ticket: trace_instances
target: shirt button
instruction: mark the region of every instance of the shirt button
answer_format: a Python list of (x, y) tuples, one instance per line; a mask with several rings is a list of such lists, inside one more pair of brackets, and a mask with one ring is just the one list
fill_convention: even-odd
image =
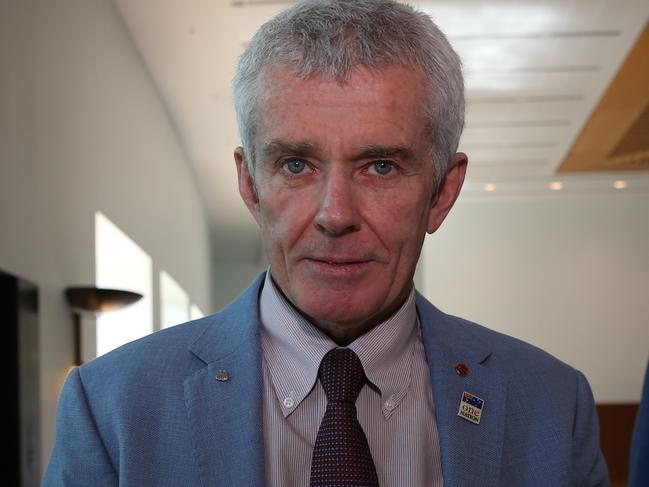
[(388, 411), (392, 411), (396, 406), (395, 402), (392, 396), (384, 403), (385, 410), (386, 408)]
[(292, 408), (294, 405), (294, 399), (291, 397), (286, 397), (283, 401), (284, 406), (287, 408)]

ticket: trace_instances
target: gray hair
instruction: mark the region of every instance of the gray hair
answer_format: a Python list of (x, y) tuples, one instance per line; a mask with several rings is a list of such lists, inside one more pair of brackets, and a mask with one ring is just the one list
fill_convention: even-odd
[(255, 162), (254, 141), (259, 120), (258, 102), (262, 86), (262, 76), (265, 68), (271, 66), (288, 66), (303, 80), (315, 75), (325, 75), (342, 82), (348, 79), (353, 68), (359, 66), (379, 71), (383, 67), (399, 65), (421, 69), (426, 79), (428, 100), (425, 119), (430, 139), (437, 186), (443, 180), (457, 147), (464, 124), (464, 87), (460, 60), (444, 35), (427, 15), (409, 6), (390, 0), (302, 0), (262, 25), (242, 55), (233, 81), (235, 108), (246, 164), (249, 172), (254, 178)]

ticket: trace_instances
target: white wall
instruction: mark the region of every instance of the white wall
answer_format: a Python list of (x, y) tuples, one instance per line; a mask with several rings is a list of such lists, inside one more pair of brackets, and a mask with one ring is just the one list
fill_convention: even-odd
[(649, 195), (620, 192), (595, 195), (552, 195), (547, 197), (485, 198), (460, 200), (438, 233), (427, 238), (419, 277), (425, 295), (444, 311), (478, 322), (493, 329), (533, 343), (583, 371), (588, 378), (598, 402), (638, 401), (649, 350)]
[(267, 269), (269, 264), (262, 249), (261, 236), (252, 216), (246, 215), (250, 222), (249, 229), (243, 230), (241, 228), (226, 230), (225, 235), (219, 234), (213, 235), (213, 302), (215, 309), (222, 309), (229, 304), (246, 289), (259, 274)]
[(66, 286), (94, 283), (94, 211), (102, 211), (154, 259), (154, 277), (161, 268), (170, 273), (204, 311), (212, 310), (210, 282), (211, 262), (207, 226), (186, 157), (152, 82), (110, 0), (4, 0), (0, 8), (0, 268), (33, 282), (40, 287), (42, 436), (43, 465), (47, 462), (54, 437), (54, 412), (58, 394), (73, 358), (72, 323), (62, 293)]

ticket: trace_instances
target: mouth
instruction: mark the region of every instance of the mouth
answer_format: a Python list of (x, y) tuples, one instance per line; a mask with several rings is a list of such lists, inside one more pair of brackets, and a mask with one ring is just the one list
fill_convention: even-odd
[(361, 264), (369, 262), (369, 260), (359, 259), (340, 259), (318, 258), (311, 258), (307, 260), (310, 260), (316, 262), (334, 266), (340, 266)]
[(366, 258), (332, 257), (322, 257), (309, 257), (305, 259), (306, 262), (313, 271), (318, 274), (325, 277), (327, 276), (339, 278), (344, 277), (357, 277), (365, 273), (371, 266), (374, 261)]

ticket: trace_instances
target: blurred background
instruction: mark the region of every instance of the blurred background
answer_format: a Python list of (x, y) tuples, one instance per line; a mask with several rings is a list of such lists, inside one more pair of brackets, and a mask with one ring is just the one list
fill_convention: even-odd
[[(11, 377), (12, 454), (5, 458), (5, 472), (14, 471), (15, 485), (38, 485), (54, 442), (56, 401), (70, 367), (138, 337), (220, 309), (237, 296), (266, 265), (256, 227), (238, 196), (232, 152), (239, 142), (229, 88), (237, 58), (261, 23), (293, 2), (271, 0), (0, 0), (0, 275), (2, 319), (10, 329), (2, 355)], [(590, 381), (600, 412), (603, 445), (615, 481), (624, 486), (629, 433), (639, 398), (649, 348), (649, 4), (646, 0), (435, 0), (408, 2), (430, 14), (463, 58), (467, 85), (467, 124), (459, 149), (469, 154), (470, 168), (463, 194), (443, 227), (426, 241), (416, 278), (419, 290), (439, 308), (533, 343), (583, 371)], [(64, 290), (80, 286), (133, 291), (143, 296), (137, 303), (116, 311), (95, 313), (70, 309)]]

